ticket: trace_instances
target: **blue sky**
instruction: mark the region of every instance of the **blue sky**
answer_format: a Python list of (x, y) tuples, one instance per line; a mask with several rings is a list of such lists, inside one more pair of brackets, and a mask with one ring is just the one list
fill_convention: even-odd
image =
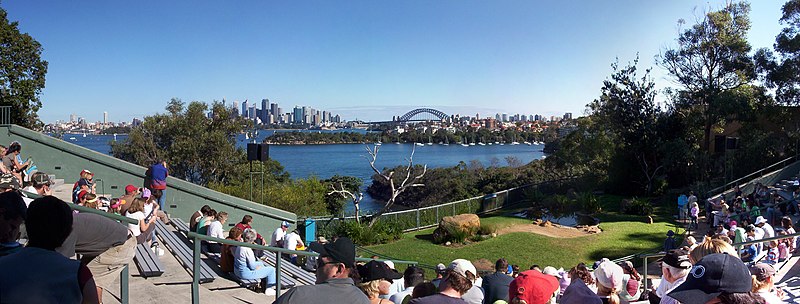
[[(633, 60), (638, 52), (642, 67), (654, 66), (654, 76), (659, 89), (673, 84), (655, 64), (654, 56), (673, 43), (678, 33), (678, 19), (685, 19), (690, 26), (706, 8), (719, 8), (724, 1), (420, 1), (67, 1), (5, 0), (0, 4), (21, 27), (44, 46), (43, 58), (49, 62), (46, 87), (42, 94), (43, 108), (38, 112), (45, 122), (68, 119), (71, 112), (98, 122), (106, 110), (113, 122), (163, 112), (167, 101), (174, 96), (186, 101), (239, 100), (259, 101), (265, 97), (287, 109), (302, 104), (341, 113), (345, 119), (386, 120), (419, 106), (434, 107), (451, 114), (486, 115), (498, 112), (555, 115), (567, 112), (582, 114), (587, 103), (598, 96), (603, 80), (611, 74), (610, 64), (618, 57), (622, 63)], [(782, 1), (752, 1), (750, 42), (755, 48), (770, 47), (781, 27), (778, 22)]]

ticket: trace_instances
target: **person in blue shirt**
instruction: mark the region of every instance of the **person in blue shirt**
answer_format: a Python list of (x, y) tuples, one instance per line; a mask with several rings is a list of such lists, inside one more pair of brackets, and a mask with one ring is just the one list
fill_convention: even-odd
[(149, 184), (147, 186), (151, 191), (156, 190), (160, 190), (161, 195), (157, 199), (159, 206), (161, 210), (166, 210), (164, 205), (166, 200), (166, 191), (167, 185), (166, 180), (169, 174), (166, 161), (161, 160), (154, 164), (148, 169), (147, 176), (149, 180)]

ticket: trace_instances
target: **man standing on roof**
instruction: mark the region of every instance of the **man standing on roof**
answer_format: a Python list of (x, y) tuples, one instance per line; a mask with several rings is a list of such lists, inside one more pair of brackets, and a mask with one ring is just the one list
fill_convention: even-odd
[(164, 205), (166, 200), (166, 191), (167, 185), (166, 180), (169, 173), (167, 166), (166, 160), (161, 160), (149, 167), (147, 176), (150, 182), (147, 186), (150, 190), (161, 190), (161, 195), (158, 199), (158, 203), (161, 210), (166, 210)]
[(291, 304), (298, 303), (319, 304), (342, 303), (365, 304), (370, 303), (369, 299), (360, 289), (356, 287), (350, 274), (355, 268), (355, 247), (351, 240), (344, 236), (331, 243), (324, 244), (316, 242), (311, 244), (310, 249), (320, 254), (317, 260), (316, 285), (300, 286), (291, 289), (276, 300), (273, 304)]
[(283, 221), (280, 227), (276, 229), (272, 235), (269, 247), (283, 247), (286, 233), (290, 225), (287, 221)]
[(124, 267), (133, 260), (137, 243), (136, 239), (127, 227), (113, 220), (100, 215), (89, 213), (78, 213), (73, 215), (73, 222), (72, 231), (62, 245), (55, 250), (66, 257), (71, 258), (77, 254), (81, 255), (81, 263), (90, 269), (94, 277), (98, 297), (102, 303), (103, 289), (109, 290), (115, 287), (113, 283), (119, 276)]

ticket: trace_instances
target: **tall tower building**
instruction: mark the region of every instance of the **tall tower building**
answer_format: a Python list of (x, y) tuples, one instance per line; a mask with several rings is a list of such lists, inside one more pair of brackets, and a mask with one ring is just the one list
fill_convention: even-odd
[(101, 128), (105, 129), (107, 125), (108, 121), (108, 113), (109, 112), (105, 111), (103, 113), (103, 127)]
[(241, 115), (244, 117), (249, 117), (248, 114), (248, 104), (247, 100), (246, 100), (242, 102), (241, 107)]

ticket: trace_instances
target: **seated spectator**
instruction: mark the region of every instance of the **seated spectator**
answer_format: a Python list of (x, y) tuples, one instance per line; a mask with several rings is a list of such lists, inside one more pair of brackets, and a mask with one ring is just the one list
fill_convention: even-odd
[(473, 266), (470, 270), (467, 264), (459, 261), (465, 260), (456, 260), (446, 269), (442, 280), (439, 286), (439, 292), (430, 296), (412, 299), (409, 304), (463, 304), (468, 303), (461, 298), (465, 294), (472, 288), (472, 282), (476, 276), (471, 272), (475, 271)]
[[(207, 236), (219, 238), (221, 239), (224, 238), (223, 226), (227, 220), (228, 216), (227, 212), (221, 212), (217, 214), (215, 219), (209, 226), (208, 232)], [(214, 253), (221, 253), (222, 246), (219, 242), (213, 241), (204, 241), (208, 251)]]
[(764, 258), (764, 263), (771, 264), (769, 265), (774, 265), (778, 263), (779, 255), (778, 245), (778, 241), (774, 240), (770, 241), (769, 242), (769, 247), (768, 247), (766, 256)]
[(126, 217), (134, 219), (139, 222), (136, 224), (127, 224), (132, 233), (137, 239), (137, 244), (145, 244), (150, 242), (151, 231), (154, 231), (156, 218), (152, 216), (146, 217), (144, 213), (144, 201), (140, 198), (135, 198), (126, 212)]
[(554, 277), (558, 280), (559, 284), (558, 299), (563, 294), (564, 290), (569, 286), (569, 279), (566, 272), (562, 269), (556, 269), (551, 266), (546, 266), (542, 271), (543, 275), (544, 274), (550, 275)]
[[(296, 230), (293, 230), (285, 236), (284, 248), (291, 250), (298, 250), (300, 251), (305, 250), (305, 245)], [(297, 254), (290, 254), (289, 258), (293, 265), (297, 265), (297, 258), (298, 258)]]
[(763, 298), (751, 292), (752, 288), (752, 279), (748, 268), (739, 258), (723, 253), (717, 253), (705, 256), (691, 269), (691, 273), (685, 281), (669, 292), (667, 296), (683, 303), (763, 303)]
[(430, 281), (433, 284), (437, 287), (437, 289), (440, 287), (440, 283), (443, 278), (444, 275), (446, 270), (447, 269), (445, 265), (441, 263), (438, 263), (435, 269), (436, 274), (436, 278)]
[(96, 188), (93, 182), (93, 173), (88, 170), (82, 170), (80, 173), (80, 177), (78, 181), (74, 185), (72, 191), (73, 198), (72, 196), (73, 203), (79, 203), (79, 198), (78, 196), (82, 191), (86, 193), (94, 193)]
[(596, 294), (596, 289), (593, 275), (588, 269), (584, 263), (579, 263), (568, 272), (570, 278), (572, 282), (579, 280), (583, 281), (585, 286), (590, 289), (592, 293)]
[[(234, 266), (234, 251), (237, 246), (223, 244), (222, 246), (220, 260), (220, 266), (222, 271), (228, 273), (234, 271), (233, 264)], [(229, 230), (228, 237), (225, 239), (242, 242), (242, 236), (243, 232), (239, 227), (234, 227)]]
[(27, 207), (20, 194), (16, 192), (5, 192), (0, 194), (0, 258), (19, 251), (24, 247), (18, 242), (20, 234), (20, 227), (24, 222), (26, 217)]
[[(276, 277), (275, 268), (256, 258), (251, 248), (247, 247), (237, 246), (234, 251), (234, 273), (238, 278), (251, 280), (256, 279), (261, 279), (261, 286), (267, 295), (274, 296), (276, 292), (273, 286), (276, 284)], [(255, 230), (251, 229), (243, 232), (243, 243), (254, 243), (256, 236)]]
[[(389, 291), (387, 295), (380, 295), (379, 297), (384, 299), (389, 300), (390, 296), (402, 291), (406, 288), (403, 280), (393, 280), (390, 286)], [(395, 266), (392, 261), (384, 261), (385, 264), (392, 270), (396, 272)], [(285, 238), (289, 242), (288, 234)], [(296, 237), (299, 239), (299, 236)], [(294, 232), (296, 233), (296, 229)], [(376, 259), (378, 258), (373, 258)]]
[(217, 211), (212, 208), (199, 220), (197, 227), (197, 233), (200, 234), (207, 235), (209, 226), (212, 221), (216, 218), (217, 212)]
[(484, 298), (486, 302), (493, 303), (498, 300), (509, 301), (508, 294), (508, 285), (515, 279), (505, 273), (508, 268), (508, 262), (503, 258), (496, 260), (495, 267), (495, 271), (493, 274), (483, 277), (482, 287), (484, 292)]
[[(400, 304), (407, 303), (412, 297), (415, 287), (416, 286), (424, 282), (424, 269), (413, 265), (406, 268), (403, 275), (404, 285), (406, 288), (402, 291), (395, 294), (390, 297), (390, 301), (394, 302), (396, 304)], [(434, 288), (435, 291), (435, 285)]]
[(125, 187), (125, 194), (119, 198), (121, 202), (120, 209), (120, 214), (125, 214), (128, 208), (132, 202), (134, 198), (136, 198), (139, 193), (139, 188), (138, 188), (133, 185), (130, 184)]
[(93, 193), (88, 193), (84, 195), (84, 199), (83, 206), (94, 209), (99, 209), (99, 201), (97, 196)]
[(2, 159), (3, 166), (8, 169), (9, 169), (11, 174), (15, 176), (21, 184), (25, 180), (24, 176), (29, 174), (33, 168), (28, 167), (32, 165), (32, 161), (29, 159), (23, 163), (21, 155), (21, 146), (17, 141), (12, 142), (6, 151)]
[(736, 251), (730, 244), (720, 239), (714, 239), (706, 237), (705, 241), (690, 251), (689, 255), (689, 259), (690, 263), (694, 264), (705, 256), (709, 254), (716, 253), (727, 253), (732, 255), (737, 256)]
[(73, 228), (70, 234), (60, 247), (55, 250), (68, 258), (79, 255), (82, 264), (87, 266), (92, 272), (97, 288), (98, 299), (102, 302), (103, 289), (110, 290), (120, 285), (114, 286), (114, 282), (118, 279), (123, 268), (131, 263), (135, 254), (136, 240), (126, 226), (116, 221), (97, 214), (87, 213), (78, 213), (73, 215)]
[(599, 296), (588, 287), (583, 279), (573, 279), (570, 284), (565, 290), (558, 303), (565, 304), (602, 304), (603, 302)]
[(766, 304), (774, 304), (785, 303), (782, 299), (783, 290), (776, 290), (774, 283), (776, 271), (770, 264), (759, 263), (749, 268), (752, 284), (752, 292), (757, 294), (766, 300)]
[[(199, 211), (195, 211), (190, 218), (189, 223), (190, 230), (193, 232), (197, 232), (197, 225), (204, 215), (208, 213), (211, 209), (211, 207), (207, 205), (203, 205)], [(252, 227), (238, 227), (243, 231), (247, 229)]]
[[(305, 269), (309, 271), (314, 272), (316, 271), (316, 264), (318, 257), (314, 256), (306, 256), (306, 261), (304, 267)], [(323, 245), (328, 243), (327, 239), (322, 236), (318, 236), (316, 242), (315, 242), (310, 243), (305, 250), (313, 252), (311, 248), (313, 243), (318, 243)]]
[(623, 288), (619, 295), (623, 302), (632, 302), (637, 300), (640, 298), (641, 292), (640, 285), (641, 287), (641, 277), (630, 261), (625, 261), (618, 264), (623, 270), (622, 284)]
[(601, 263), (598, 267), (594, 269), (593, 275), (594, 275), (597, 288), (597, 293), (603, 301), (604, 303), (615, 304), (620, 304), (621, 302), (619, 294), (624, 288), (623, 283), (623, 268), (609, 261), (606, 261)]
[[(420, 298), (429, 296), (437, 293), (438, 289), (432, 282), (424, 282), (415, 286), (412, 293), (411, 298), (412, 299)], [(409, 298), (401, 303), (406, 304), (410, 302)]]
[(689, 260), (687, 252), (681, 249), (674, 249), (669, 252), (662, 258), (657, 261), (661, 262), (662, 274), (661, 281), (655, 292), (655, 296), (651, 295), (651, 298), (658, 298), (662, 304), (678, 304), (675, 300), (667, 294), (676, 287), (685, 281), (692, 265)]
[(756, 218), (755, 222), (755, 226), (763, 229), (765, 234), (764, 233), (763, 238), (771, 238), (775, 236), (775, 232), (773, 228), (767, 221), (763, 216), (760, 216)]
[(391, 269), (383, 262), (373, 260), (362, 266), (358, 266), (358, 270), (361, 281), (358, 286), (366, 295), (372, 304), (378, 304), (384, 301), (388, 302), (388, 301), (379, 297), (379, 295), (385, 295), (389, 293), (389, 289), (392, 281), (398, 279), (402, 278), (402, 275)]
[(33, 201), (27, 211), (26, 226), (28, 237), (28, 242), (26, 246), (16, 253), (0, 258), (0, 294), (4, 303), (98, 303), (96, 286), (89, 269), (78, 261), (69, 259), (56, 252), (55, 248), (61, 246), (72, 230), (73, 217), (69, 206), (64, 202), (53, 196), (46, 196)]
[(310, 249), (320, 254), (317, 260), (316, 285), (298, 286), (281, 295), (273, 304), (329, 303), (341, 303), (366, 304), (370, 302), (362, 291), (354, 285), (354, 279), (350, 277), (358, 274), (355, 270), (355, 246), (349, 238), (341, 237), (328, 244), (312, 243)]
[(286, 232), (290, 226), (289, 222), (284, 221), (280, 224), (282, 225), (276, 229), (273, 233), (269, 244), (270, 247), (280, 247), (282, 248), (284, 244), (284, 239)]
[(112, 198), (109, 203), (109, 207), (108, 212), (111, 213), (120, 215), (121, 213), (121, 207), (124, 201), (119, 198)]
[[(793, 227), (793, 223), (791, 218), (788, 216), (784, 216), (781, 220), (781, 225), (783, 228), (787, 235), (795, 234), (796, 232), (795, 228)], [(797, 237), (793, 237), (786, 239), (788, 250), (791, 253), (795, 251)]]
[(480, 287), (480, 286), (475, 283), (478, 278), (477, 271), (473, 264), (469, 260), (461, 259), (457, 259), (452, 261), (449, 268), (457, 270), (458, 273), (464, 273), (464, 275), (470, 282), (471, 287), (460, 297), (468, 303), (473, 304), (482, 304), (484, 297), (483, 292)]
[(529, 270), (519, 274), (510, 284), (508, 294), (511, 303), (543, 304), (548, 303), (555, 303), (555, 299), (557, 295), (559, 287), (559, 283), (554, 277), (535, 270)]

